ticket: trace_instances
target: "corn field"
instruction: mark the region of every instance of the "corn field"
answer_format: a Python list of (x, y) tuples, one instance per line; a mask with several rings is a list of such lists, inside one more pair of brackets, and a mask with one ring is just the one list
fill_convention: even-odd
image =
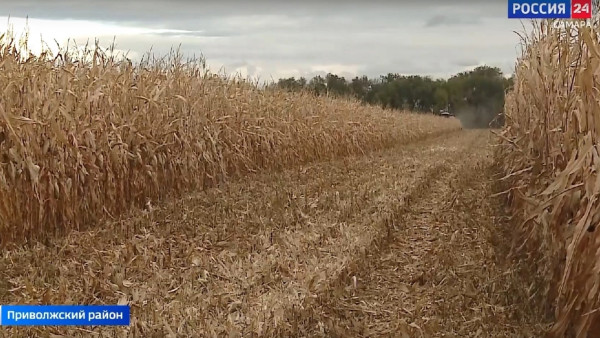
[[(464, 130), (457, 118), (388, 110), (351, 100), (264, 88), (251, 81), (210, 73), (202, 60), (186, 60), (176, 51), (161, 59), (149, 55), (136, 64), (96, 45), (31, 55), (26, 48), (27, 37), (17, 40), (7, 33), (0, 38), (0, 222), (0, 304), (122, 304), (131, 308), (130, 326), (15, 326), (0, 330), (0, 337), (41, 336), (64, 337), (298, 337), (539, 337), (549, 328), (549, 319), (538, 314), (538, 303), (522, 302), (543, 292), (545, 299), (556, 298), (559, 319), (552, 332), (594, 330), (597, 285), (591, 272), (595, 271), (594, 231), (600, 182), (594, 167), (599, 159), (594, 143), (595, 74), (599, 57), (597, 39), (583, 29), (573, 36), (542, 26), (525, 41), (526, 50), (517, 67), (517, 83), (506, 104), (507, 127), (496, 137), (486, 129)], [(498, 170), (497, 158), (506, 174), (502, 181), (514, 209), (523, 222), (520, 246), (539, 251), (536, 274), (545, 277), (545, 288), (538, 291), (522, 273), (529, 266), (509, 258), (512, 229), (501, 204), (491, 198), (497, 186), (489, 177)], [(560, 289), (550, 286), (562, 277)]]
[(517, 64), (514, 90), (508, 94), (505, 109), (507, 124), (500, 136), (502, 141), (496, 153), (506, 176), (502, 179), (510, 189), (506, 191), (520, 225), (520, 237), (514, 252), (524, 250), (533, 255), (539, 275), (543, 280), (539, 286), (539, 293), (545, 300), (547, 308), (554, 311), (555, 323), (550, 332), (555, 337), (571, 336), (584, 337), (600, 333), (600, 273), (600, 233), (597, 228), (600, 217), (600, 96), (598, 89), (600, 82), (600, 38), (595, 27), (561, 28), (551, 21), (535, 25), (531, 36), (523, 36), (523, 54)]
[(261, 90), (247, 81), (214, 75), (205, 70), (201, 61), (186, 61), (176, 52), (162, 59), (148, 58), (135, 65), (97, 46), (69, 50), (65, 48), (55, 55), (46, 52), (39, 56), (29, 55), (24, 47), (27, 41), (18, 41), (6, 33), (0, 40), (0, 87), (4, 89), (0, 101), (0, 239), (2, 245), (75, 229), (83, 229), (103, 219), (114, 219), (127, 211), (172, 194), (214, 186), (230, 177), (266, 169), (280, 169), (290, 165), (384, 148), (396, 142), (407, 142), (449, 129), (458, 129), (458, 124), (441, 123), (436, 117), (404, 113), (395, 113), (365, 106), (353, 101)]

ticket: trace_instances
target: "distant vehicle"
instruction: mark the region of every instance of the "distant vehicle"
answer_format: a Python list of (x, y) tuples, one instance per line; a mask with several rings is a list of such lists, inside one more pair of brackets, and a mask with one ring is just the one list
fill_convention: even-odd
[(447, 111), (449, 110), (441, 110), (440, 113), (441, 116), (448, 118), (453, 116), (455, 116)]

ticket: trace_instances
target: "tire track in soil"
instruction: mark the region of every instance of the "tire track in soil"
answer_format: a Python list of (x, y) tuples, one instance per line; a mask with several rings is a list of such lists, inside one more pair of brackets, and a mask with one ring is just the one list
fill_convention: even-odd
[[(277, 268), (270, 270), (282, 276), (280, 287), (258, 291), (258, 295), (245, 298), (230, 312), (228, 334), (236, 336), (286, 336), (297, 333), (296, 319), (297, 309), (308, 307), (320, 294), (327, 293), (331, 284), (340, 279), (342, 275), (351, 270), (366, 252), (385, 237), (398, 205), (424, 189), (433, 176), (443, 168), (446, 162), (455, 160), (474, 140), (474, 136), (470, 134), (464, 135), (460, 134), (430, 142), (419, 147), (415, 158), (407, 154), (389, 153), (380, 161), (369, 162), (377, 175), (366, 175), (366, 181), (354, 188), (359, 191), (369, 190), (378, 185), (387, 184), (387, 189), (379, 189), (378, 194), (368, 199), (370, 203), (357, 203), (353, 207), (354, 216), (323, 241), (307, 241), (318, 245), (308, 246), (298, 254), (298, 245), (293, 243), (295, 238), (311, 237), (311, 231), (303, 230), (286, 234), (287, 240), (272, 247), (278, 258), (271, 263)], [(420, 168), (412, 178), (392, 173), (402, 163), (409, 163), (414, 161)], [(392, 187), (392, 183), (398, 183), (400, 178), (403, 184)]]
[(494, 227), (504, 225), (494, 215), (498, 210), (491, 199), (491, 152), (483, 137), (486, 133), (480, 132), (479, 137), (468, 157), (468, 161), (450, 163), (450, 175), (431, 184), (430, 189), (405, 209), (386, 241), (388, 245), (369, 253), (352, 275), (347, 275), (338, 286), (339, 291), (324, 296), (302, 316), (310, 319), (300, 324), (298, 330), (303, 336), (328, 337), (541, 337), (546, 326), (522, 300), (527, 298), (528, 281), (516, 276), (505, 256), (508, 238), (505, 230)]
[[(314, 262), (311, 267), (306, 269), (312, 272), (308, 276), (321, 276), (318, 285), (311, 284), (308, 288), (303, 288), (296, 284), (296, 288), (290, 287), (284, 292), (275, 295), (266, 294), (256, 303), (264, 309), (270, 309), (273, 313), (273, 307), (278, 308), (282, 315), (276, 320), (272, 320), (273, 325), (261, 333), (271, 336), (296, 336), (306, 334), (301, 328), (307, 318), (313, 319), (315, 316), (311, 309), (316, 304), (320, 302), (322, 298), (330, 293), (339, 293), (340, 282), (361, 269), (361, 262), (369, 252), (378, 250), (389, 242), (391, 229), (412, 202), (419, 199), (421, 194), (428, 189), (432, 182), (446, 176), (447, 163), (454, 160), (453, 156), (442, 157), (433, 166), (425, 168), (422, 175), (413, 180), (412, 185), (397, 199), (397, 203), (393, 205), (388, 205), (385, 211), (380, 210), (381, 215), (361, 231), (348, 231), (346, 236), (353, 236), (362, 240), (344, 250), (345, 255), (332, 255), (331, 259)], [(295, 302), (280, 302), (272, 301), (265, 306), (264, 297), (273, 300), (284, 298), (295, 292), (300, 292), (306, 295), (302, 299)], [(319, 248), (320, 251), (331, 252), (334, 246), (338, 246), (341, 243), (332, 243), (329, 247)], [(242, 333), (247, 334), (255, 333), (250, 331)], [(468, 149), (462, 149), (461, 154)]]
[[(332, 299), (343, 297), (348, 290), (352, 290), (357, 281), (356, 277), (369, 271), (371, 257), (376, 257), (389, 247), (390, 243), (395, 240), (394, 231), (404, 222), (406, 217), (412, 212), (413, 205), (418, 206), (421, 201), (432, 196), (431, 187), (437, 185), (458, 173), (454, 170), (456, 161), (464, 158), (469, 155), (473, 146), (482, 135), (477, 132), (466, 132), (462, 141), (462, 146), (447, 147), (453, 140), (442, 141), (425, 150), (434, 152), (440, 150), (450, 149), (451, 156), (441, 156), (435, 165), (426, 169), (427, 173), (406, 195), (402, 196), (386, 215), (379, 224), (372, 224), (371, 231), (376, 231), (378, 236), (369, 243), (362, 252), (352, 255), (352, 261), (340, 272), (332, 277), (327, 284), (299, 307), (294, 308), (289, 311), (286, 318), (290, 323), (291, 331), (284, 328), (278, 328), (272, 336), (328, 336), (336, 331), (327, 330), (324, 323), (330, 321), (327, 314), (326, 304)], [(344, 331), (344, 336), (348, 336), (349, 331)]]

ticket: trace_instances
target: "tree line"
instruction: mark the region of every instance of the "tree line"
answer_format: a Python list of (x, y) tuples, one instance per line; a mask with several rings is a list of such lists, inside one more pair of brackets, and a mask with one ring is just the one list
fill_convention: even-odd
[(367, 104), (379, 105), (385, 108), (408, 110), (425, 113), (438, 113), (442, 110), (446, 110), (460, 119), (465, 127), (497, 127), (503, 125), (504, 121), (501, 113), (504, 105), (505, 92), (512, 87), (513, 78), (506, 78), (499, 68), (486, 66), (481, 66), (472, 70), (459, 73), (447, 79), (433, 79), (427, 76), (412, 75), (408, 76), (391, 73), (375, 78), (369, 78), (365, 76), (358, 76), (348, 80), (343, 77), (330, 73), (325, 76), (316, 76), (309, 80), (303, 77), (297, 79), (293, 77), (281, 79), (269, 85), (289, 91), (309, 90), (318, 95), (325, 95), (342, 97), (347, 96), (353, 96)]

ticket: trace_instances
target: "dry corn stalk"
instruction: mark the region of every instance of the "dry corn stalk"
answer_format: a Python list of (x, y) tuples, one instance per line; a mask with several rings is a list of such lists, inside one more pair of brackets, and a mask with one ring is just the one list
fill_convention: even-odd
[(505, 180), (509, 186), (509, 199), (515, 212), (521, 220), (520, 248), (538, 255), (538, 271), (545, 280), (543, 294), (554, 309), (555, 322), (550, 334), (559, 337), (570, 335), (581, 337), (600, 332), (600, 246), (600, 231), (597, 227), (600, 220), (600, 156), (600, 93), (598, 89), (600, 82), (600, 40), (596, 28), (560, 28), (551, 21), (534, 24), (532, 35), (523, 38), (523, 54), (517, 63), (514, 90), (507, 96), (505, 109), (507, 124), (500, 135), (501, 143), (497, 153), (506, 174)]
[(38, 57), (31, 55), (8, 33), (0, 37), (0, 142), (0, 245), (88, 226), (107, 216), (116, 217), (134, 207), (142, 207), (149, 201), (195, 189), (203, 189), (233, 176), (262, 169), (277, 169), (304, 162), (364, 152), (458, 128), (458, 124), (432, 116), (386, 111), (379, 108), (362, 106), (359, 102), (260, 89), (247, 81), (217, 76), (206, 71), (202, 61), (184, 61), (176, 51), (162, 59), (146, 58), (136, 65), (96, 46), (60, 51), (56, 56), (47, 51)]

